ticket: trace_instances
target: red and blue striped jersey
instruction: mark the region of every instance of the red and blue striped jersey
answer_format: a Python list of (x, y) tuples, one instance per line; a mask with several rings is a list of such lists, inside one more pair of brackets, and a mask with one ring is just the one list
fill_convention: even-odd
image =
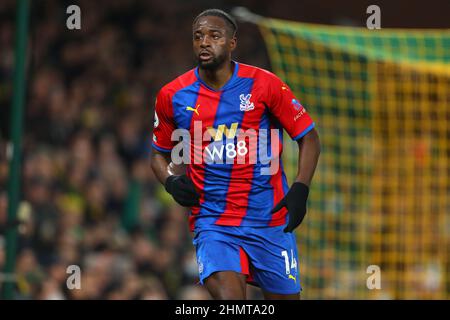
[[(271, 210), (285, 195), (289, 188), (281, 160), (283, 127), (293, 140), (300, 139), (314, 127), (313, 121), (285, 83), (272, 73), (260, 68), (235, 62), (233, 76), (219, 91), (210, 87), (200, 79), (197, 68), (188, 71), (163, 87), (157, 95), (152, 146), (162, 152), (170, 152), (179, 147), (185, 147), (183, 155), (188, 159), (187, 174), (193, 182), (200, 195), (200, 206), (191, 208), (190, 219), (191, 230), (207, 227), (212, 224), (234, 226), (278, 226), (286, 223), (287, 210), (285, 208), (272, 215)], [(185, 134), (181, 145), (172, 138), (172, 133), (180, 128)], [(271, 172), (268, 168), (273, 164), (268, 161), (280, 161)]]

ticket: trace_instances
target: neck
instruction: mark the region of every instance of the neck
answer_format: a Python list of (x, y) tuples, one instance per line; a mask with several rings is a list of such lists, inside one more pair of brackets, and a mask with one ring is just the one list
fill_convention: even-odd
[(212, 70), (199, 68), (199, 77), (209, 86), (217, 90), (224, 86), (227, 82), (232, 76), (236, 64), (228, 60), (216, 69)]

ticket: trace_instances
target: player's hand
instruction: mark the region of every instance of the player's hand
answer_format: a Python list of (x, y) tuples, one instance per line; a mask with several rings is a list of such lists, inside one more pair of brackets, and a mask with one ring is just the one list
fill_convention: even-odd
[(176, 202), (185, 207), (190, 207), (199, 205), (199, 200), (200, 196), (195, 189), (193, 182), (185, 175), (172, 175), (167, 178), (165, 182), (165, 188), (168, 193), (170, 193)]
[(274, 213), (285, 207), (288, 209), (289, 220), (287, 227), (282, 231), (287, 232), (292, 232), (296, 227), (300, 225), (304, 218), (306, 214), (306, 208), (307, 200), (309, 193), (309, 187), (301, 182), (295, 182), (290, 189), (284, 198), (272, 209), (271, 213)]

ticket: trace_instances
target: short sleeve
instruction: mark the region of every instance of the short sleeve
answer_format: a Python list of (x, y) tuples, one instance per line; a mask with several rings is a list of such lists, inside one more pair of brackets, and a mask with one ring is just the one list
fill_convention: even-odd
[(293, 140), (298, 140), (314, 128), (315, 124), (300, 101), (295, 97), (290, 88), (277, 77), (273, 74), (271, 81), (267, 81), (269, 97), (268, 98), (268, 108), (271, 113), (281, 124)]
[(175, 126), (173, 116), (173, 112), (172, 105), (168, 92), (167, 94), (163, 88), (158, 94), (156, 100), (155, 105), (154, 124), (152, 146), (159, 151), (164, 152), (170, 152), (174, 146), (174, 142), (171, 139), (172, 132), (175, 130)]

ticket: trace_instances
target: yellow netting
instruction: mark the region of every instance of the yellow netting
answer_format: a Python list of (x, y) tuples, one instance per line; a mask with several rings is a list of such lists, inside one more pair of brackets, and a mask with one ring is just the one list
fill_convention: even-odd
[[(298, 231), (302, 280), (304, 288), (303, 298), (386, 299), (450, 299), (450, 261), (448, 252), (450, 240), (450, 125), (450, 30), (380, 30), (372, 31), (361, 28), (324, 26), (265, 19), (258, 22), (269, 52), (274, 71), (290, 85), (315, 121), (321, 138), (322, 153), (312, 187), (307, 218)], [(292, 178), (296, 170), (296, 144), (286, 139), (285, 160), (288, 176)], [(369, 265), (378, 265), (381, 271), (381, 289), (368, 290), (366, 281), (369, 276), (366, 272)]]

